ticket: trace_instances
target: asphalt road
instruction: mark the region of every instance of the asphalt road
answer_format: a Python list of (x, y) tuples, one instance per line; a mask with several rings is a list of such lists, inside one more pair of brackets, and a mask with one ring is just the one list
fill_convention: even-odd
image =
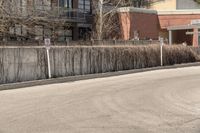
[(188, 67), (190, 68), (185, 68), (166, 70), (161, 70), (113, 77), (80, 81), (68, 83), (49, 85), (12, 90), (0, 91), (0, 133), (200, 133), (200, 67)]

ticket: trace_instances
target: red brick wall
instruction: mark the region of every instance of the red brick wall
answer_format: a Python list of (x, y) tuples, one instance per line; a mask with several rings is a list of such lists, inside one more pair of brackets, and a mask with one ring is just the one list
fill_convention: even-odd
[(200, 19), (200, 13), (199, 15), (197, 14), (191, 14), (187, 15), (186, 14), (182, 15), (158, 15), (160, 26), (162, 29), (165, 29), (169, 26), (174, 26), (183, 25), (187, 25), (191, 23), (191, 20), (198, 19)]
[(123, 39), (127, 40), (135, 38), (134, 37), (134, 31), (138, 31), (139, 35), (139, 38), (142, 39), (150, 38), (153, 39), (158, 39), (159, 31), (159, 25), (158, 16), (155, 14), (141, 13), (133, 12), (127, 13), (128, 12), (124, 13), (119, 13), (120, 22), (121, 26), (122, 38)]
[(134, 37), (134, 30), (140, 31), (139, 32), (139, 38), (142, 39), (149, 38), (153, 39), (157, 39), (159, 34), (159, 25), (158, 18), (156, 14), (152, 14), (136, 13), (132, 13), (131, 16), (131, 37)]

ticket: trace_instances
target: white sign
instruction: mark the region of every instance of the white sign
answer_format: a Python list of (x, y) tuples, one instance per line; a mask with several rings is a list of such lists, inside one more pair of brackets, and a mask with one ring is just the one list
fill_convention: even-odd
[(195, 19), (197, 20), (191, 20), (191, 24), (194, 25), (200, 24), (200, 19)]
[(160, 37), (159, 39), (161, 47), (163, 44), (164, 46), (164, 38)]
[(45, 46), (49, 47), (51, 44), (51, 40), (48, 38), (47, 38), (43, 41), (45, 41)]

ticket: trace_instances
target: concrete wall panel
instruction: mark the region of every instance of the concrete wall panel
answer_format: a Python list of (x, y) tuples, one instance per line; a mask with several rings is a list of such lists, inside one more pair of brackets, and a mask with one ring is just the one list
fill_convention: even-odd
[[(109, 72), (142, 68), (160, 66), (160, 47), (157, 45), (154, 46), (133, 46), (135, 47), (127, 46), (118, 46), (114, 47), (106, 46), (95, 46), (91, 47), (87, 46), (81, 47), (70, 47), (54, 48), (50, 49), (50, 56), (52, 76), (55, 77), (62, 77), (78, 75), (100, 73), (105, 72)], [(17, 82), (34, 80), (43, 79), (47, 78), (48, 74), (47, 65), (46, 50), (43, 48), (0, 48), (0, 84)], [(166, 46), (164, 60), (165, 65), (171, 65), (177, 63), (183, 63), (196, 61), (196, 57), (192, 51), (186, 47), (182, 46), (176, 47), (178, 46), (170, 47)]]

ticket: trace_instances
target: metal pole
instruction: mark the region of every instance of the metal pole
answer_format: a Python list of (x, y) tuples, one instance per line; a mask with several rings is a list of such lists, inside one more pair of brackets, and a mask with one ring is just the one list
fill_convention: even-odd
[(160, 40), (160, 54), (161, 66), (163, 66), (163, 47), (164, 41), (162, 37)]
[(51, 77), (51, 70), (50, 61), (49, 48), (46, 48), (47, 52), (47, 56), (48, 68), (48, 75), (50, 79)]
[(161, 66), (163, 66), (163, 46), (161, 44)]

